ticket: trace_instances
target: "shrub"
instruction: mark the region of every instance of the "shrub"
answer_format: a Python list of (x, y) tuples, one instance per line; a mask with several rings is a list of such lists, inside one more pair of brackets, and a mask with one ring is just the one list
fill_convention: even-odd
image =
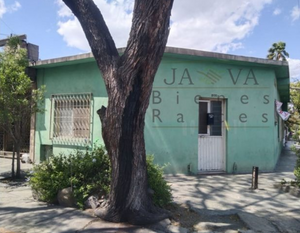
[[(78, 150), (68, 156), (62, 155), (49, 157), (50, 159), (40, 164), (34, 166), (32, 174), (30, 178), (30, 184), (33, 191), (37, 193), (40, 200), (53, 203), (57, 202), (57, 197), (58, 191), (64, 188), (71, 187), (79, 208), (83, 208), (85, 199), (86, 200), (90, 194), (106, 195), (109, 191), (110, 179), (110, 163), (103, 147), (95, 147), (92, 151), (87, 149), (83, 151)], [(150, 188), (154, 191), (153, 198), (154, 204), (161, 207), (164, 207), (172, 201), (171, 189), (163, 177), (163, 172), (164, 166), (160, 166), (153, 163), (154, 157), (152, 156), (147, 156), (147, 169), (148, 181)]]
[(291, 151), (292, 151), (296, 153), (297, 153), (297, 149), (295, 145), (294, 144), (290, 147)]
[(165, 207), (167, 205), (171, 203), (172, 199), (171, 187), (168, 184), (163, 177), (163, 171), (165, 167), (166, 166), (160, 166), (156, 164), (153, 163), (154, 159), (154, 155), (149, 155), (151, 156), (147, 156), (147, 167), (148, 183), (150, 187), (154, 192), (153, 196), (153, 200), (154, 204), (161, 207)]
[(294, 174), (296, 177), (295, 182), (300, 188), (300, 150), (298, 149), (296, 149), (296, 153), (297, 157), (296, 165), (295, 167)]
[(83, 208), (84, 202), (90, 194), (97, 194), (104, 195), (108, 193), (110, 180), (110, 168), (109, 159), (102, 147), (95, 147), (92, 151), (87, 149), (84, 151), (77, 150), (75, 153), (68, 156), (62, 155), (49, 157), (50, 159), (38, 165), (34, 166), (32, 176), (30, 179), (30, 184), (32, 188), (38, 195), (41, 200), (51, 203), (56, 202), (57, 192), (63, 188), (72, 187), (74, 196), (77, 202), (78, 207)]

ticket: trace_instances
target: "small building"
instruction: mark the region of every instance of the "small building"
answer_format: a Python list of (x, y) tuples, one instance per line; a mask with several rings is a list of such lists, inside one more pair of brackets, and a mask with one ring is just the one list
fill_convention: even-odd
[[(272, 171), (277, 163), (282, 147), (284, 123), (276, 111), (275, 100), (281, 101), (285, 110), (289, 99), (289, 71), (287, 62), (185, 49), (167, 47), (154, 81), (152, 94), (146, 115), (145, 130), (145, 137), (147, 154), (154, 154), (156, 162), (160, 164), (169, 164), (167, 172), (178, 173), (186, 173), (189, 168), (193, 173), (210, 172), (243, 173), (250, 172), (253, 166), (258, 166), (261, 171)], [(37, 71), (37, 86), (45, 85), (46, 89), (44, 106), (47, 111), (43, 114), (37, 114), (35, 127), (34, 150), (35, 161), (40, 162), (52, 154), (62, 153), (67, 154), (78, 148), (92, 147), (94, 143), (103, 144), (101, 133), (101, 123), (96, 111), (103, 105), (107, 105), (107, 95), (102, 78), (92, 54), (88, 53), (81, 55), (38, 61), (34, 67)], [(120, 54), (125, 50), (120, 49)]]

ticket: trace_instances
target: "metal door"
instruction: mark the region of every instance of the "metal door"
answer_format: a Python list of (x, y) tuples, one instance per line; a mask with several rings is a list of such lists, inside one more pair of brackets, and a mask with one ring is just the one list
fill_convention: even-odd
[(217, 100), (199, 100), (199, 121), (198, 144), (198, 168), (199, 172), (212, 172), (225, 171), (225, 143), (224, 126), (223, 128), (224, 121), (224, 117), (225, 101)]

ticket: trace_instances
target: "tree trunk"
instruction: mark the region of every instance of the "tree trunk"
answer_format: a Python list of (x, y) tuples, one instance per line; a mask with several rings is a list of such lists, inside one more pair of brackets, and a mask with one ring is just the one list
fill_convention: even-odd
[[(20, 139), (20, 134), (18, 128), (19, 130), (19, 124), (18, 122), (14, 122), (16, 123), (12, 126), (9, 125), (5, 128), (7, 133), (9, 133), (13, 140), (13, 151), (12, 168), (12, 172), (13, 178), (15, 178), (19, 179), (20, 177)], [(17, 161), (17, 163), (16, 172), (15, 170), (15, 161)], [(15, 154), (17, 153), (17, 158), (15, 158)]]
[(14, 137), (14, 148), (16, 152), (17, 156), (17, 161), (16, 174), (16, 178), (19, 179), (21, 178), (20, 155), (20, 149), (22, 137), (21, 136), (21, 119), (17, 119), (19, 120), (15, 121), (14, 128), (15, 132)]
[(124, 54), (120, 57), (99, 9), (95, 5), (93, 1), (81, 0), (63, 0), (76, 16), (81, 24), (103, 77), (108, 95), (108, 108), (102, 107), (98, 111), (102, 124), (102, 134), (110, 159), (112, 168), (110, 194), (105, 206), (95, 211), (96, 215), (106, 220), (116, 222), (128, 222), (134, 224), (146, 224), (158, 221), (167, 217), (167, 212), (155, 207), (147, 190), (147, 181), (146, 158), (144, 136), (145, 114), (148, 107), (155, 74), (162, 58), (168, 37), (170, 16), (173, 0), (136, 0), (133, 12), (132, 26), (129, 39)]
[(142, 77), (136, 77), (132, 86), (124, 87), (131, 89), (127, 98), (115, 91), (113, 98), (110, 99), (104, 116), (104, 108), (98, 112), (102, 121), (102, 133), (108, 153), (110, 157), (112, 168), (111, 186), (109, 199), (104, 209), (99, 209), (95, 211), (96, 215), (107, 220), (115, 222), (129, 222), (133, 224), (145, 224), (157, 221), (168, 217), (167, 213), (153, 206), (151, 198), (148, 193), (146, 162), (146, 156), (144, 138), (144, 122), (145, 114), (149, 101), (149, 95), (143, 95), (146, 91), (142, 89), (144, 84)]
[(13, 143), (13, 148), (12, 163), (11, 176), (13, 180), (15, 177), (15, 147)]
[(18, 145), (16, 145), (17, 160), (16, 177), (18, 179), (22, 178), (21, 177), (21, 173), (20, 162), (20, 146)]
[(11, 162), (11, 178), (14, 179), (15, 177), (15, 154), (16, 156), (15, 149), (15, 145), (13, 145), (13, 156)]

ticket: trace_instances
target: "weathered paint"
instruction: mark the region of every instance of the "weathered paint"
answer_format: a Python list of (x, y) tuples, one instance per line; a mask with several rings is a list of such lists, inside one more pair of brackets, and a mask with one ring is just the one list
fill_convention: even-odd
[[(164, 163), (171, 163), (172, 167), (176, 171), (186, 172), (187, 164), (192, 164), (192, 170), (197, 173), (197, 161), (198, 155), (197, 151), (198, 119), (198, 106), (195, 102), (195, 96), (200, 96), (206, 98), (225, 98), (227, 106), (227, 120), (229, 127), (227, 131), (227, 155), (226, 168), (227, 172), (232, 172), (233, 164), (237, 165), (237, 172), (249, 172), (252, 166), (258, 166), (264, 170), (272, 170), (277, 160), (278, 142), (276, 133), (277, 129), (274, 123), (274, 100), (278, 98), (274, 84), (275, 75), (273, 70), (259, 67), (236, 66), (228, 64), (216, 64), (208, 62), (178, 61), (171, 59), (164, 59), (156, 76), (151, 101), (146, 120), (146, 138), (147, 152), (156, 154), (157, 161)], [(213, 74), (214, 78), (210, 79), (209, 74)]]
[[(226, 171), (229, 173), (233, 172), (242, 173), (251, 171), (252, 166), (258, 166), (263, 171), (269, 171), (273, 170), (278, 159), (282, 143), (278, 135), (279, 124), (275, 112), (275, 99), (280, 99), (280, 94), (277, 87), (278, 83), (278, 68), (267, 64), (258, 64), (242, 61), (219, 60), (214, 58), (206, 58), (188, 55), (170, 55), (166, 54), (161, 63), (153, 85), (153, 90), (146, 116), (145, 131), (146, 148), (148, 154), (154, 154), (156, 163), (169, 164), (168, 171), (176, 173), (187, 172), (187, 167), (189, 163), (193, 172), (197, 173), (198, 153), (198, 106), (197, 102), (198, 98), (224, 99), (226, 103), (226, 119), (228, 127), (226, 129)], [(64, 62), (57, 66), (47, 65), (37, 66), (38, 72), (38, 86), (45, 85), (47, 90), (45, 102), (46, 113), (38, 115), (36, 121), (36, 146), (35, 153), (36, 161), (39, 161), (41, 145), (53, 145), (53, 154), (68, 153), (76, 148), (83, 148), (82, 145), (53, 144), (49, 136), (50, 118), (50, 98), (52, 94), (93, 92), (93, 98), (91, 130), (91, 142), (97, 141), (102, 144), (100, 120), (96, 113), (99, 108), (107, 103), (107, 96), (100, 73), (94, 61), (89, 61), (64, 64)]]
[(42, 114), (37, 114), (36, 123), (36, 129), (35, 158), (36, 162), (40, 162), (41, 145), (53, 145), (53, 153), (56, 155), (62, 153), (67, 154), (74, 151), (76, 148), (81, 149), (85, 148), (86, 144), (74, 144), (70, 143), (66, 144), (63, 142), (54, 144), (50, 137), (51, 102), (51, 95), (55, 94), (70, 93), (93, 93), (91, 109), (91, 136), (89, 145), (93, 145), (93, 143), (104, 144), (101, 135), (101, 127), (100, 120), (96, 112), (103, 105), (107, 105), (107, 96), (103, 81), (96, 65), (93, 61), (88, 63), (66, 66), (62, 66), (50, 68), (43, 68), (38, 70), (38, 75), (37, 82), (38, 86), (45, 85), (46, 89), (44, 105), (46, 110), (46, 112)]

